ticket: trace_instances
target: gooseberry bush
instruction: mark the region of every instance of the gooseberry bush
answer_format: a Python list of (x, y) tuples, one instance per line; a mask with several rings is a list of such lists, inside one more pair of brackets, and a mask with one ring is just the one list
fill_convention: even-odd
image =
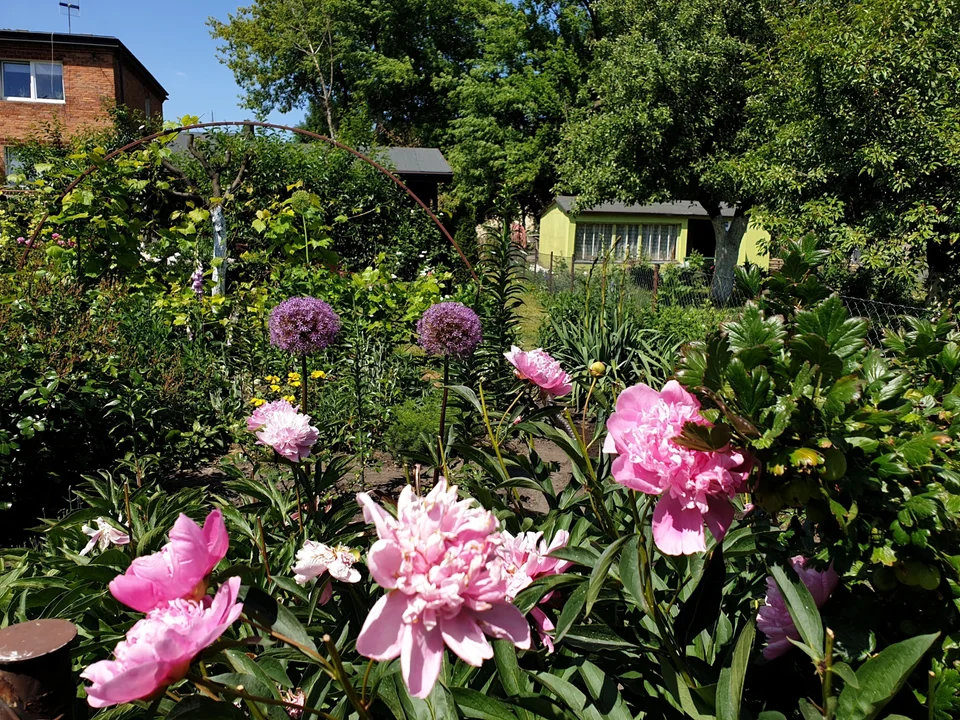
[[(260, 406), (247, 423), (260, 452), (225, 468), (231, 478), (220, 489), (166, 492), (93, 478), (78, 495), (83, 507), (60, 521), (46, 521), (43, 546), (6, 552), (0, 599), (4, 622), (66, 616), (82, 630), (75, 658), (83, 675), (86, 701), (105, 717), (234, 718), (479, 718), (499, 720), (637, 718), (858, 720), (957, 716), (960, 585), (960, 470), (955, 462), (960, 394), (960, 336), (953, 319), (910, 320), (871, 347), (867, 322), (851, 315), (817, 278), (823, 254), (809, 237), (790, 246), (782, 271), (765, 280), (756, 299), (704, 341), (688, 345), (673, 378), (661, 387), (600, 382), (606, 367), (565, 368), (541, 351), (504, 347), (503, 376), (516, 378), (512, 395), (489, 394), (482, 381), (446, 387), (487, 431), (479, 444), (447, 432), (437, 442), (437, 473), (417, 468), (406, 487), (344, 493), (345, 460), (319, 462), (315, 430), (325, 419), (286, 399)], [(548, 440), (570, 458), (572, 479), (558, 486), (554, 466), (539, 454)], [(471, 353), (461, 338), (429, 337), (433, 353)], [(582, 407), (568, 404), (575, 383), (584, 383)]]

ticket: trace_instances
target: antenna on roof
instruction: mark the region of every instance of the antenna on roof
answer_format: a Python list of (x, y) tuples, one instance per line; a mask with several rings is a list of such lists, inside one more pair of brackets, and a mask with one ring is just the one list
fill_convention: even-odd
[[(59, 4), (62, 13), (68, 17), (68, 32), (72, 34), (72, 19), (74, 16), (79, 17), (80, 11), (80, 6), (76, 4), (61, 2)], [(76, 15), (73, 14), (75, 10)]]

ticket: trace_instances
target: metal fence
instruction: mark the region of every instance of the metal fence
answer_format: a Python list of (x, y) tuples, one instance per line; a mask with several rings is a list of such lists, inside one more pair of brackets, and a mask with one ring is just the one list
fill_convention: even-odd
[(571, 292), (579, 289), (611, 293), (627, 293), (634, 302), (654, 308), (671, 306), (688, 307), (721, 306), (726, 307), (740, 307), (748, 298), (737, 286), (733, 273), (727, 278), (715, 279), (712, 270), (691, 267), (676, 263), (655, 264), (636, 262), (606, 263), (581, 261), (575, 258), (552, 254), (528, 257), (525, 275), (531, 284), (548, 293)]
[[(735, 275), (716, 281), (710, 268), (698, 269), (675, 263), (656, 265), (645, 263), (620, 263), (582, 262), (574, 258), (550, 254), (532, 255), (527, 256), (526, 273), (527, 281), (540, 290), (552, 294), (575, 291), (604, 292), (610, 295), (626, 293), (634, 307), (649, 307), (654, 311), (668, 307), (708, 307), (735, 310), (752, 297), (751, 293), (737, 284)], [(851, 315), (862, 317), (870, 321), (869, 342), (879, 344), (885, 329), (900, 330), (906, 317), (933, 318), (937, 312), (934, 308), (893, 303), (840, 295), (841, 299)]]

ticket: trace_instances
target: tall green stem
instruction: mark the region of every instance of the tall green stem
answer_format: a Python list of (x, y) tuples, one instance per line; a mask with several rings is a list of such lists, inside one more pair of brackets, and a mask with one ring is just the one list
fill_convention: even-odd
[(357, 694), (355, 689), (347, 676), (336, 647), (332, 639), (329, 635), (324, 635), (322, 639), (329, 653), (336, 676), (346, 693), (349, 700), (356, 710), (362, 720), (371, 720), (371, 717), (365, 704)]
[(442, 400), (440, 412), (438, 444), (438, 457), (439, 461), (434, 470), (434, 484), (438, 481), (441, 467), (445, 465), (444, 458), (444, 441), (446, 433), (446, 411), (448, 402), (449, 384), (449, 354), (443, 355), (443, 383)]
[(302, 216), (303, 223), (305, 244), (305, 249), (306, 263), (308, 266), (310, 262), (309, 257), (309, 241), (307, 231), (307, 223), (305, 215)]
[(301, 366), (301, 405), (300, 412), (305, 414), (309, 411), (307, 410), (308, 402), (308, 357), (305, 353), (302, 357)]

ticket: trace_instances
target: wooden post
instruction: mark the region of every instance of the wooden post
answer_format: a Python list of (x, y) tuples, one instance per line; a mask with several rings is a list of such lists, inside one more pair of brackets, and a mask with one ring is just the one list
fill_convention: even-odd
[(571, 256), (570, 267), (570, 289), (572, 293), (575, 288), (575, 256)]
[(22, 623), (0, 630), (0, 718), (14, 717), (23, 720), (73, 720), (76, 691), (71, 667), (70, 646), (78, 631), (73, 624), (64, 620), (49, 619)]
[(659, 264), (653, 264), (653, 270), (652, 309), (655, 313), (657, 305), (658, 288), (659, 282)]
[(548, 277), (548, 281), (549, 291), (553, 294), (554, 286), (553, 278), (554, 272), (554, 253), (551, 251), (550, 255)]

